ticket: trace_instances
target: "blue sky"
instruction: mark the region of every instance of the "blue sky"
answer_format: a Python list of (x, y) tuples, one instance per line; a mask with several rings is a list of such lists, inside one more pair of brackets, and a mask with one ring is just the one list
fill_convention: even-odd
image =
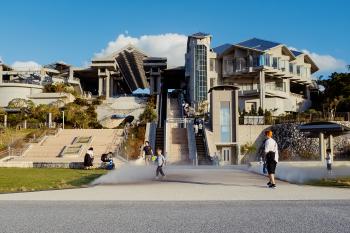
[[(5, 63), (12, 64), (17, 61), (34, 61), (40, 64), (45, 64), (55, 61), (62, 60), (68, 63), (80, 66), (89, 61), (95, 54), (108, 47), (108, 43), (117, 39), (122, 33), (126, 37), (139, 38), (143, 35), (158, 35), (168, 33), (175, 33), (181, 35), (187, 35), (200, 31), (207, 32), (213, 35), (213, 46), (225, 43), (233, 43), (254, 37), (280, 42), (301, 50), (305, 49), (316, 56), (326, 68), (319, 74), (326, 74), (336, 70), (341, 70), (342, 64), (350, 64), (350, 18), (348, 14), (350, 7), (350, 1), (344, 0), (326, 0), (304, 1), (300, 0), (286, 1), (259, 0), (241, 1), (184, 1), (180, 0), (174, 1), (157, 0), (153, 1), (114, 1), (110, 0), (100, 1), (65, 0), (55, 1), (31, 0), (25, 1), (13, 0), (1, 2), (1, 9), (0, 20), (2, 27), (0, 37), (0, 56)], [(335, 62), (328, 66), (326, 61)]]

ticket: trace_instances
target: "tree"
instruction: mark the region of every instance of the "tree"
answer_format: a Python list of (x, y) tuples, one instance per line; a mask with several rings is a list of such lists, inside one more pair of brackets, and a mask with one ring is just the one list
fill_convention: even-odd
[(66, 120), (73, 125), (74, 128), (87, 128), (89, 124), (90, 120), (90, 118), (86, 112), (85, 109), (78, 105), (74, 103), (68, 103), (65, 108), (67, 113), (66, 116)]
[(203, 114), (207, 113), (208, 109), (208, 101), (204, 100), (200, 102), (199, 105), (198, 110), (200, 115), (205, 115)]
[(8, 107), (8, 108), (12, 108), (29, 109), (33, 109), (35, 105), (34, 104), (31, 100), (27, 100), (22, 98), (16, 98), (14, 99), (13, 99), (9, 102)]
[(156, 112), (154, 110), (151, 106), (147, 105), (143, 113), (140, 114), (139, 119), (141, 122), (142, 123), (152, 122), (152, 121), (156, 120), (157, 116)]
[(41, 122), (46, 122), (48, 114), (51, 113), (52, 117), (52, 121), (56, 121), (60, 115), (60, 111), (58, 107), (54, 105), (51, 105), (41, 104), (34, 108), (34, 109), (32, 112), (31, 117), (36, 119), (40, 121)]
[[(338, 107), (339, 105), (344, 110), (343, 108), (348, 105), (346, 102), (349, 101), (350, 95), (350, 73), (332, 73), (327, 80), (321, 76), (318, 78), (317, 83), (318, 85), (323, 87), (325, 89), (320, 92), (316, 102), (314, 108), (319, 109), (324, 111), (322, 112), (328, 112), (340, 110)], [(350, 112), (350, 109), (346, 110)]]

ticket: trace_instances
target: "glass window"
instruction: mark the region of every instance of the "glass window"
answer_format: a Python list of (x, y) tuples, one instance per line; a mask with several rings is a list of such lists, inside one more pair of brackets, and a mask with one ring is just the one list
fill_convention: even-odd
[(221, 142), (231, 142), (231, 117), (230, 102), (228, 101), (221, 101), (220, 104), (220, 128)]
[(272, 67), (276, 69), (278, 68), (278, 58), (277, 57), (273, 57), (273, 60)]
[(207, 49), (205, 45), (196, 45), (195, 56), (196, 71), (195, 74), (195, 100), (198, 101), (206, 100), (207, 98)]
[(293, 64), (291, 62), (289, 65), (289, 71), (290, 73), (294, 73), (293, 66)]
[(266, 66), (270, 66), (270, 55), (269, 54), (265, 54), (265, 64)]
[(301, 66), (297, 65), (296, 69), (297, 67), (297, 75), (300, 75), (301, 73)]

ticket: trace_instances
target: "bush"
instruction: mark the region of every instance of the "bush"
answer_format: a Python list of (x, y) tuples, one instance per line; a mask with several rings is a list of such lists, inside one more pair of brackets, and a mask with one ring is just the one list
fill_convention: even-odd
[(75, 104), (82, 106), (89, 106), (89, 104), (87, 100), (85, 99), (80, 98), (76, 98), (74, 101)]
[(93, 99), (95, 100), (92, 100), (92, 105), (101, 105), (102, 104), (102, 100), (97, 99)]

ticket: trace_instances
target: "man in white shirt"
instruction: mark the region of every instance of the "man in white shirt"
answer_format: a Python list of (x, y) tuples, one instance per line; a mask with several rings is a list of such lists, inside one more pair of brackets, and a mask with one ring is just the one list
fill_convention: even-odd
[(266, 142), (265, 140), (264, 150), (266, 165), (267, 170), (269, 178), (269, 182), (267, 184), (270, 188), (274, 188), (276, 187), (275, 178), (274, 176), (279, 157), (278, 151), (278, 147), (277, 143), (272, 137), (272, 130), (267, 130), (269, 131), (265, 131), (265, 135), (267, 138)]

